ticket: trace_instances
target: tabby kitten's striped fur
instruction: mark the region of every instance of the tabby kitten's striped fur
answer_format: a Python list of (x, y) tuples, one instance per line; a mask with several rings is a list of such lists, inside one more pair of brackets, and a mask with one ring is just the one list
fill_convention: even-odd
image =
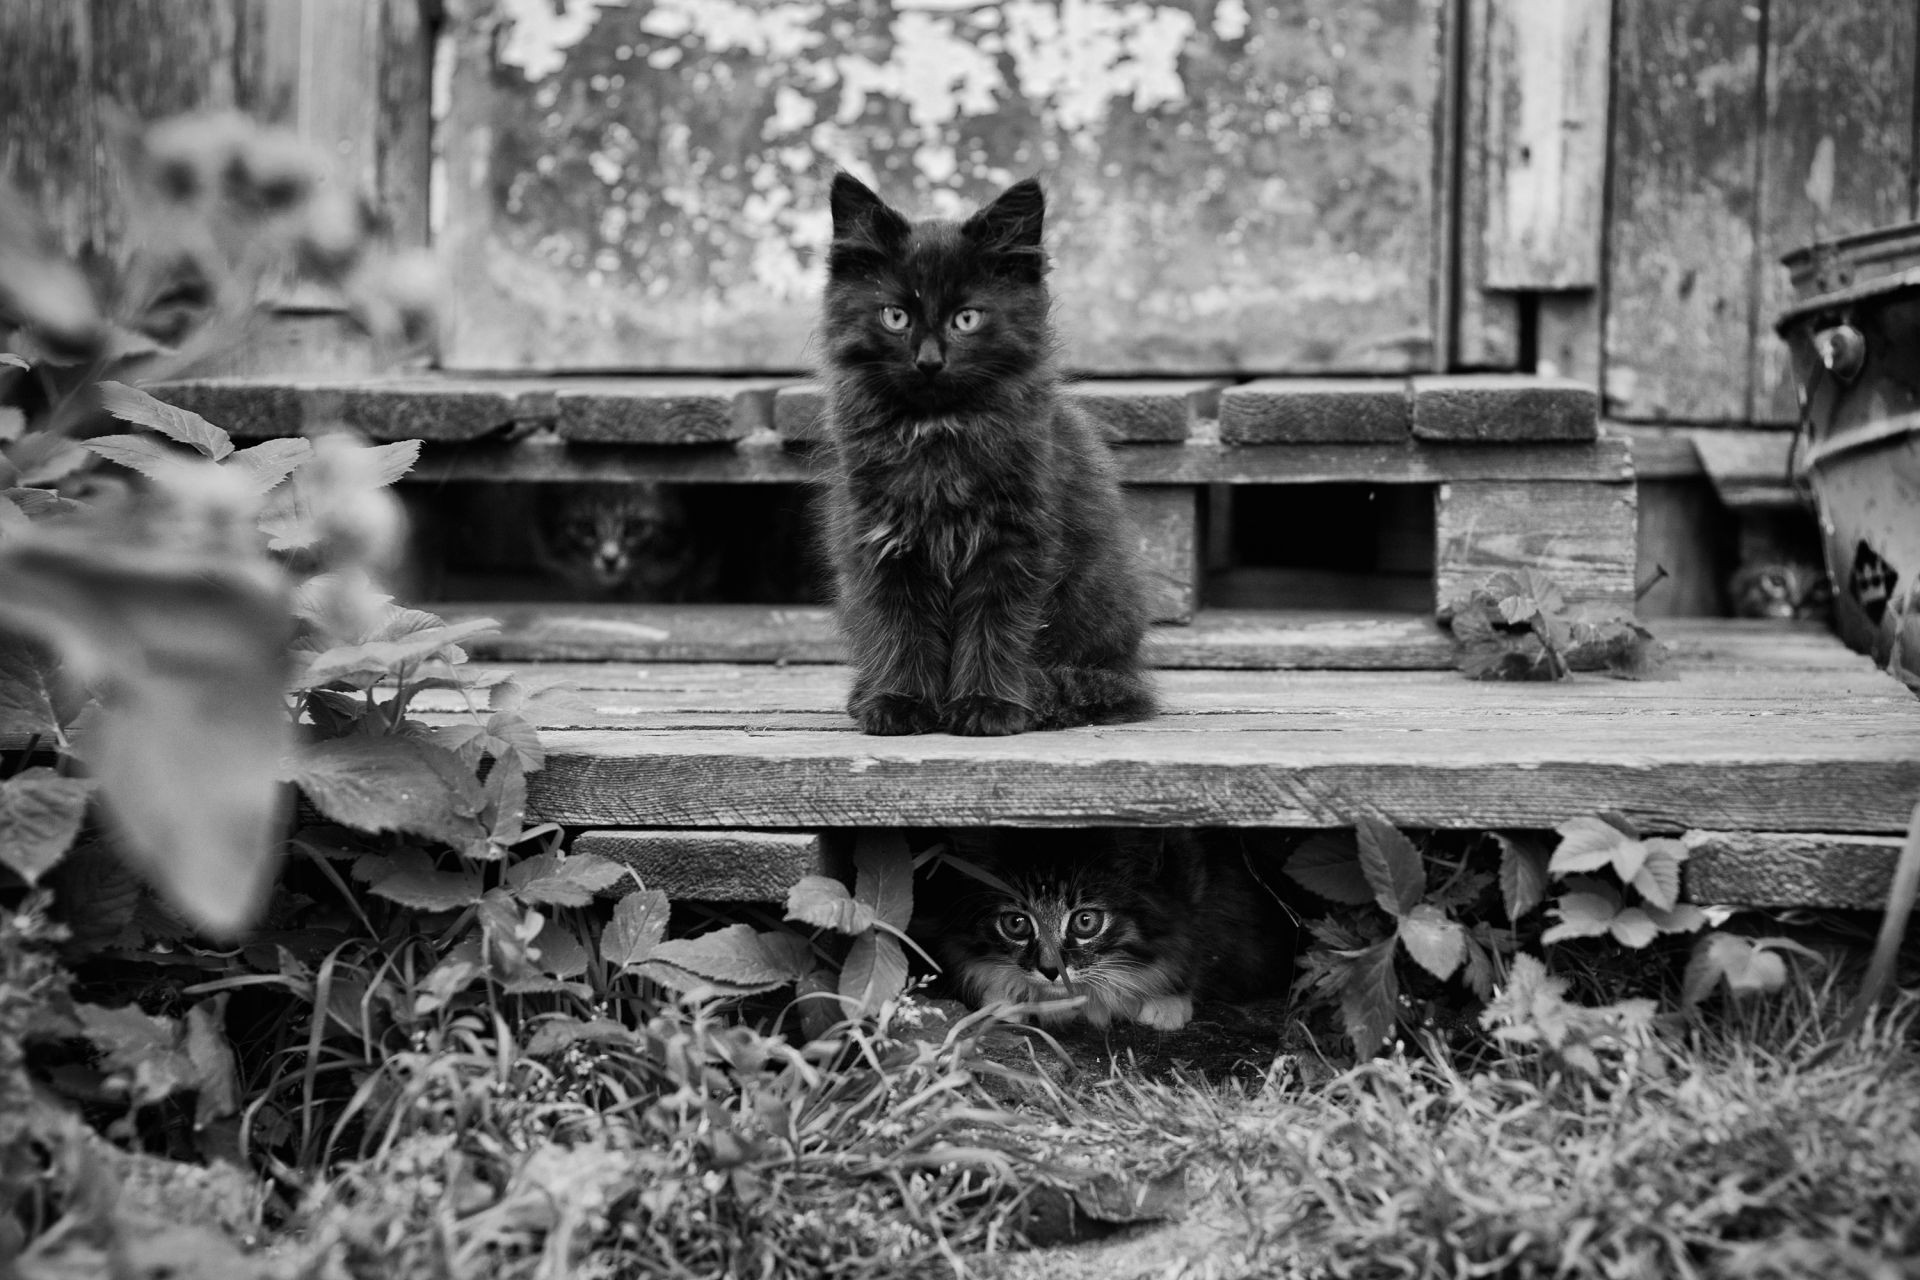
[(1191, 1020), (1196, 1000), (1244, 1000), (1285, 991), (1290, 979), (1295, 938), (1291, 916), (1249, 869), (1235, 835), (1111, 829), (996, 832), (954, 837), (955, 856), (985, 877), (943, 869), (950, 881), (923, 897), (940, 905), (915, 925), (958, 993), (974, 1006), (1050, 1004), (1031, 1012), (1041, 1023), (1135, 1021), (1160, 1030), (1176, 1030)]

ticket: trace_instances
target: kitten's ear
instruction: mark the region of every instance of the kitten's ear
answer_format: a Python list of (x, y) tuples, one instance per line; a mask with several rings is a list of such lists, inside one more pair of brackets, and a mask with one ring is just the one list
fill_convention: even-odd
[(1005, 255), (1022, 277), (1037, 283), (1044, 271), (1045, 259), (1041, 246), (1045, 212), (1045, 196), (1037, 179), (1029, 178), (1014, 184), (962, 224), (961, 233), (987, 252)]
[(905, 237), (910, 227), (901, 215), (883, 202), (871, 189), (847, 172), (840, 171), (835, 174), (831, 187), (830, 200), (834, 242), (885, 244)]

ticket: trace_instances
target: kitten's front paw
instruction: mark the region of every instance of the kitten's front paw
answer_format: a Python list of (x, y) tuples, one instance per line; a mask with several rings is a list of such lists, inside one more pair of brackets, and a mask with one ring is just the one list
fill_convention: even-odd
[(1183, 1028), (1191, 1019), (1194, 1006), (1190, 997), (1175, 995), (1148, 997), (1143, 1000), (1136, 1016), (1137, 1021), (1143, 1025), (1161, 1031), (1174, 1031)]
[(862, 732), (873, 735), (894, 736), (932, 732), (939, 728), (939, 717), (935, 708), (924, 701), (904, 695), (891, 693), (878, 693), (855, 698), (848, 710), (859, 724)]
[(956, 700), (947, 708), (946, 722), (950, 732), (964, 736), (1002, 736), (1023, 733), (1034, 723), (1034, 715), (1027, 707), (986, 695), (970, 695)]

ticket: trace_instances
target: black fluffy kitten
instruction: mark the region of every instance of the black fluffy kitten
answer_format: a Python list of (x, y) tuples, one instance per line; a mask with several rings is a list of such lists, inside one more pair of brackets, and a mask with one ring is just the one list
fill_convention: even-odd
[(826, 529), (836, 572), (839, 617), (855, 671), (849, 711), (867, 733), (993, 735), (1142, 718), (1154, 709), (1138, 654), (1147, 619), (1112, 460), (1094, 426), (1060, 394), (1041, 241), (1045, 201), (1037, 181), (1021, 181), (962, 223), (907, 220), (844, 172), (831, 186), (833, 231), (824, 319), (829, 416), (836, 457)]
[(1168, 1031), (1186, 1025), (1197, 999), (1238, 1001), (1283, 992), (1290, 981), (1296, 936), (1291, 916), (1248, 867), (1235, 835), (1090, 829), (1070, 831), (999, 831), (954, 839), (955, 853), (1000, 882), (998, 886), (946, 868), (941, 893), (928, 896), (941, 905), (915, 926), (961, 996), (973, 1004), (1058, 1002), (1080, 997), (1081, 1004), (1037, 1013), (1043, 1023), (1085, 1018), (1098, 1027), (1126, 1019)]

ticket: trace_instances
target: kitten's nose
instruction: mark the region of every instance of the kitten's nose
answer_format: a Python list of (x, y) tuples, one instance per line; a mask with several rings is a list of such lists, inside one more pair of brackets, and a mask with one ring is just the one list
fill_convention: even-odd
[(946, 362), (943, 354), (936, 339), (930, 336), (922, 340), (916, 354), (915, 367), (924, 374), (933, 374), (943, 369)]
[(1042, 960), (1035, 964), (1036, 971), (1043, 977), (1049, 981), (1058, 981), (1062, 970), (1055, 964), (1046, 960)]

